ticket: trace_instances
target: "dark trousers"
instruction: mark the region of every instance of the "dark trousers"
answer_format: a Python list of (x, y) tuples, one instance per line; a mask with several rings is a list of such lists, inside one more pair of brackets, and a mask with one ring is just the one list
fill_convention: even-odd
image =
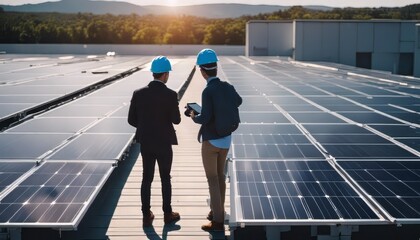
[(162, 209), (164, 213), (172, 213), (171, 200), (171, 178), (170, 174), (171, 170), (173, 156), (172, 147), (171, 145), (163, 146), (153, 146), (141, 145), (141, 151), (143, 167), (143, 176), (141, 188), (141, 192), (142, 210), (143, 214), (148, 214), (150, 210), (151, 186), (154, 177), (155, 167), (156, 160), (159, 167), (159, 172), (161, 180), (162, 192), (163, 204)]

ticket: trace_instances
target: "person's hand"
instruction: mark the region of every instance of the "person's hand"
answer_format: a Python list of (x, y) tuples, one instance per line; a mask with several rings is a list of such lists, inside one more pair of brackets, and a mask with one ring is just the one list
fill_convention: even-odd
[(195, 114), (193, 110), (191, 110), (190, 113), (190, 117), (193, 119), (195, 116)]

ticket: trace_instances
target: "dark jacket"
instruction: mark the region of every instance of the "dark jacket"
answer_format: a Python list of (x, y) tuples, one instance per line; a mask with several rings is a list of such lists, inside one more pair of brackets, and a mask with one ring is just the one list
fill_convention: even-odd
[[(227, 93), (220, 90), (222, 82), (219, 78), (216, 78), (211, 80), (203, 91), (202, 96), (202, 110), (200, 115), (196, 116), (193, 120), (197, 123), (202, 124), (200, 131), (203, 141), (211, 140), (216, 139), (223, 137), (217, 134), (216, 130), (215, 123), (216, 116), (223, 116), (222, 112), (223, 112), (222, 106), (229, 104), (233, 104), (238, 108), (242, 103), (242, 99), (231, 84)], [(223, 120), (223, 117), (219, 118)]]
[(178, 96), (176, 92), (168, 88), (164, 83), (157, 81), (152, 81), (145, 87), (134, 91), (131, 101), (128, 117), (128, 123), (137, 128), (136, 135), (136, 140), (141, 144), (156, 146), (166, 144), (176, 145), (178, 144), (175, 130), (172, 124), (179, 124), (181, 120), (179, 109)]

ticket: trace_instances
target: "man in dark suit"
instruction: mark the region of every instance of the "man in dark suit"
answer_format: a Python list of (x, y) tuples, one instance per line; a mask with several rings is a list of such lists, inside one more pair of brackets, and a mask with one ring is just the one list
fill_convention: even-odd
[(161, 179), (162, 189), (164, 220), (165, 224), (173, 223), (180, 220), (180, 214), (172, 211), (171, 202), (171, 197), (172, 193), (170, 172), (173, 158), (172, 145), (177, 145), (177, 138), (173, 124), (179, 124), (181, 120), (179, 109), (178, 96), (176, 92), (170, 89), (165, 85), (168, 80), (171, 69), (171, 65), (168, 59), (163, 56), (158, 56), (152, 62), (151, 69), (154, 79), (145, 87), (134, 91), (129, 109), (128, 120), (129, 124), (136, 128), (136, 140), (140, 143), (143, 167), (143, 176), (141, 188), (141, 195), (143, 219), (143, 227), (147, 227), (151, 226), (154, 218), (150, 204), (151, 190), (151, 186), (154, 176), (156, 160), (159, 166), (159, 171)]

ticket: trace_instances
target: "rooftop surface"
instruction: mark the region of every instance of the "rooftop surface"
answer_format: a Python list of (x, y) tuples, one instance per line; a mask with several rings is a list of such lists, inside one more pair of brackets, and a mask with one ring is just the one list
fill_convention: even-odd
[[(228, 215), (226, 223), (234, 230), (240, 226), (283, 225), (375, 224), (386, 224), (395, 219), (402, 224), (419, 224), (420, 142), (420, 83), (419, 79), (325, 63), (301, 63), (275, 57), (246, 58), (221, 56), (219, 76), (233, 84), (245, 101), (240, 108), (242, 124), (234, 135), (230, 156), (233, 160), (229, 165), (226, 211)], [(28, 239), (36, 233), (46, 238), (83, 239), (209, 239), (209, 234), (200, 230), (208, 211), (208, 188), (201, 160), (200, 145), (196, 139), (199, 126), (183, 115), (181, 124), (176, 127), (179, 145), (175, 146), (172, 173), (173, 197), (173, 209), (181, 214), (181, 220), (174, 226), (164, 226), (161, 208), (161, 191), (158, 170), (152, 188), (152, 210), (156, 216), (154, 228), (141, 228), (140, 193), (142, 167), (138, 144), (131, 145), (129, 153), (109, 175), (75, 231), (62, 231), (34, 228), (22, 230), (22, 239)], [(105, 109), (101, 116), (86, 116), (93, 111), (87, 111), (84, 116), (70, 116), (87, 121), (84, 131), (77, 129), (53, 130), (67, 135), (80, 134), (112, 135), (109, 129), (126, 132), (126, 113), (132, 91), (148, 83), (152, 79), (146, 65), (153, 57), (118, 57), (92, 62), (81, 56), (72, 59), (60, 58), (67, 63), (58, 65), (61, 69), (57, 71), (56, 56), (14, 56), (9, 58), (5, 54), (1, 77), (0, 97), (2, 106), (11, 106), (14, 111), (4, 111), (4, 118), (20, 111), (67, 94), (69, 90), (62, 90), (81, 80), (86, 72), (92, 75), (87, 83), (77, 83), (78, 89), (134, 68), (139, 69), (106, 86), (102, 86), (77, 100), (66, 103), (62, 107), (74, 105), (79, 108), (88, 102), (98, 109), (111, 99), (119, 99), (111, 110)], [(183, 93), (180, 103), (181, 110), (189, 102), (201, 102), (201, 93), (206, 83), (199, 73), (195, 73), (184, 93), (182, 88), (194, 66), (194, 57), (172, 57), (174, 68), (167, 86)], [(14, 134), (34, 135), (33, 127), (24, 127), (33, 122), (70, 117), (57, 115), (59, 108), (37, 115), (33, 119), (1, 132), (5, 142)], [(2, 158), (10, 160), (17, 154), (26, 161), (39, 160), (43, 163), (62, 161), (56, 157), (64, 148), (40, 157), (33, 153), (20, 152), (21, 147), (14, 151), (1, 150)], [(355, 212), (345, 212), (344, 197), (360, 204), (361, 209), (354, 208)], [(288, 179), (275, 179), (271, 165), (278, 167), (282, 164), (286, 166), (279, 176), (289, 175)], [(284, 197), (289, 198), (293, 214), (278, 210), (278, 204), (285, 201)], [(45, 88), (56, 82), (55, 77), (67, 82), (52, 90), (58, 93), (48, 94)], [(331, 182), (349, 191), (331, 194), (326, 186), (334, 187)], [(109, 158), (95, 160), (105, 164), (117, 161), (123, 154)], [(18, 98), (39, 99), (35, 102), (26, 100), (20, 104), (10, 98), (11, 94)], [(372, 193), (374, 182), (380, 183), (375, 188), (386, 187), (388, 192)], [(98, 149), (91, 154), (78, 156), (82, 162), (99, 154)], [(100, 128), (99, 122), (112, 121), (111, 128)], [(280, 188), (271, 188), (283, 185), (287, 195), (280, 195)], [(367, 177), (362, 174), (367, 170), (378, 173)], [(47, 129), (35, 131), (39, 135), (46, 134)], [(33, 74), (33, 67), (47, 71), (36, 71), (38, 75)], [(227, 226), (226, 236), (234, 237)], [(410, 179), (405, 179), (401, 173), (410, 174)], [(389, 168), (389, 163), (396, 163), (398, 167)], [(277, 192), (279, 203), (272, 191)], [(20, 87), (23, 83), (33, 87)], [(368, 166), (366, 162), (375, 163)]]

